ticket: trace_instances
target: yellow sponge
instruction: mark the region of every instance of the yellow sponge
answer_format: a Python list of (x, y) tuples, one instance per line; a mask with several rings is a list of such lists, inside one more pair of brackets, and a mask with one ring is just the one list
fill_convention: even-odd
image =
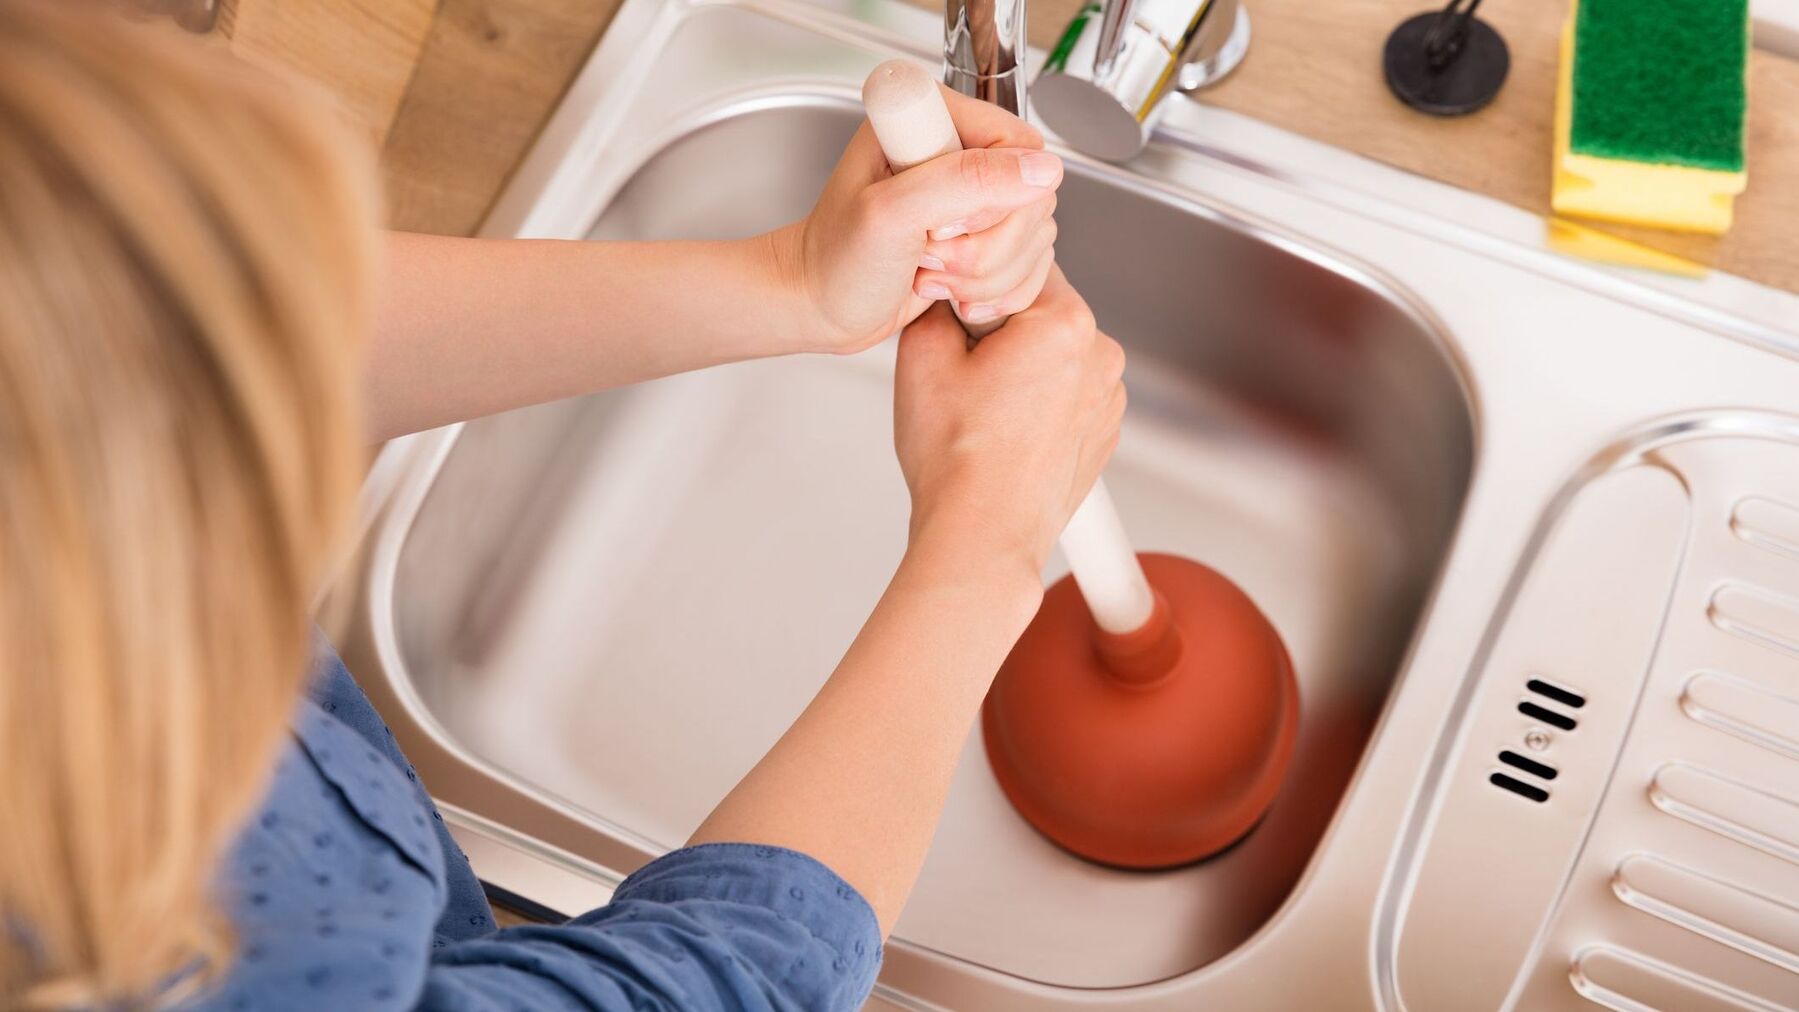
[(1546, 223), (1546, 238), (1549, 248), (1563, 254), (1602, 263), (1646, 270), (1688, 278), (1702, 278), (1708, 274), (1708, 269), (1697, 262), (1612, 235), (1560, 218), (1549, 218)]
[[(1663, 120), (1673, 119), (1672, 112), (1692, 113), (1683, 90), (1693, 86), (1693, 73), (1670, 75), (1662, 94), (1656, 94), (1653, 66), (1616, 53), (1582, 53), (1577, 43), (1586, 27), (1593, 39), (1618, 47), (1622, 33), (1611, 22), (1631, 15), (1611, 13), (1638, 0), (1574, 0), (1563, 34), (1557, 95), (1552, 205), (1557, 213), (1677, 230), (1721, 234), (1731, 225), (1734, 197), (1746, 188), (1747, 178), (1739, 153), (1732, 168), (1730, 159), (1686, 158), (1668, 148), (1669, 139), (1677, 146), (1683, 138)], [(1721, 82), (1715, 75), (1697, 86), (1702, 90), (1736, 88), (1735, 123), (1728, 123), (1740, 152), (1743, 76)], [(1615, 85), (1605, 92), (1597, 88), (1630, 61), (1636, 74), (1629, 79), (1635, 95), (1619, 96)], [(1589, 82), (1578, 94), (1591, 107), (1586, 124), (1576, 125), (1576, 72), (1584, 72)], [(1631, 146), (1645, 134), (1643, 120), (1651, 131), (1663, 128), (1662, 147), (1655, 151)], [(1603, 117), (1611, 118), (1621, 129), (1605, 137)], [(1743, 0), (1696, 0), (1701, 3), (1728, 7)], [(1582, 6), (1594, 7), (1598, 12), (1582, 22)], [(1709, 46), (1708, 40), (1687, 38), (1686, 45)], [(1680, 56), (1663, 48), (1660, 60)], [(1576, 67), (1583, 59), (1597, 68)]]

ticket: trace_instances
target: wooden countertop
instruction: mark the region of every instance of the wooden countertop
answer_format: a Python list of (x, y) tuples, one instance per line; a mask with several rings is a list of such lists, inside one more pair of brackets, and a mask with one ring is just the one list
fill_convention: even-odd
[[(463, 235), (474, 229), (607, 25), (618, 0), (226, 0), (220, 28), (238, 51), (298, 68), (335, 88), (381, 143), (394, 226)], [(1386, 35), (1403, 17), (1436, 6), (1434, 0), (1246, 0), (1254, 30), (1249, 56), (1232, 76), (1198, 98), (1427, 177), (1479, 192), (1547, 216), (1557, 43), (1568, 0), (1499, 0), (1481, 9), (1510, 45), (1513, 69), (1493, 104), (1468, 117), (1443, 121), (1407, 110), (1386, 91), (1378, 59)], [(1683, 257), (1791, 291), (1799, 290), (1799, 63), (1757, 50), (1751, 58), (1749, 190), (1738, 200), (1736, 225), (1719, 239), (1607, 225), (1595, 227)], [(1083, 0), (1030, 0), (1032, 42), (1049, 45)]]
[[(1467, 117), (1442, 119), (1415, 112), (1391, 96), (1379, 60), (1388, 32), (1407, 16), (1432, 7), (1434, 0), (1244, 0), (1252, 16), (1252, 43), (1243, 64), (1226, 80), (1197, 96), (1200, 101), (1230, 109), (1421, 175), (1488, 195), (1540, 215), (1549, 216), (1555, 83), (1567, 0), (1494, 0), (1479, 9), (1508, 42), (1513, 63), (1505, 85), (1491, 105)], [(1716, 238), (1597, 223), (1592, 227), (1711, 266), (1799, 293), (1799, 83), (1799, 63), (1757, 50), (1750, 57), (1749, 188), (1736, 202), (1736, 221), (1728, 235)], [(1039, 13), (1065, 21), (1080, 0), (1033, 0)], [(1033, 42), (1041, 45), (1059, 30), (1032, 19)]]

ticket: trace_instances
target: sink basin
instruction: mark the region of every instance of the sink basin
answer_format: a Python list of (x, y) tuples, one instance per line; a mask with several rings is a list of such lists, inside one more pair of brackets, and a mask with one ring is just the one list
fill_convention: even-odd
[[(1087, 865), (1035, 835), (1002, 799), (972, 734), (938, 837), (896, 936), (960, 959), (1044, 983), (1095, 988), (1138, 984), (1188, 972), (1239, 945), (1279, 906), (1306, 865), (1390, 690), (1467, 488), (1473, 444), (1470, 410), (1438, 338), (1417, 314), (1327, 258), (1082, 166), (1062, 187), (1060, 261), (1103, 323), (1129, 350), (1132, 403), (1108, 481), (1139, 547), (1199, 558), (1229, 574), (1265, 608), (1291, 648), (1302, 691), (1302, 724), (1293, 772), (1262, 828), (1225, 856), (1185, 869), (1145, 875)], [(478, 758), (616, 828), (648, 853), (676, 848), (807, 704), (872, 608), (904, 547), (908, 498), (891, 450), (892, 345), (852, 358), (795, 358), (731, 366), (470, 423), (449, 450), (398, 557), (396, 632), (421, 700), (449, 734)], [(627, 182), (590, 230), (596, 239), (714, 238), (753, 234), (803, 216), (859, 120), (859, 110), (841, 101), (798, 96), (720, 115), (663, 147)], [(763, 168), (719, 183), (712, 168), (734, 158)]]
[[(1144, 155), (1122, 168), (1071, 157), (1060, 203), (1059, 262), (1130, 356), (1131, 405), (1107, 480), (1137, 546), (1194, 557), (1227, 573), (1262, 605), (1290, 647), (1302, 691), (1299, 749), (1275, 807), (1245, 842), (1209, 862), (1161, 873), (1125, 873), (1076, 860), (1039, 837), (1008, 807), (971, 733), (931, 854), (887, 952), (876, 1005), (997, 1011), (1202, 1008), (1455, 1009), (1525, 1008), (1656, 1007), (1656, 994), (1747, 994), (1782, 1008), (1780, 933), (1754, 932), (1799, 902), (1785, 854), (1799, 852), (1799, 824), (1746, 817), (1779, 854), (1739, 855), (1741, 833), (1702, 843), (1671, 797), (1724, 781), (1791, 805), (1790, 777), (1743, 736), (1799, 740), (1787, 660), (1799, 652), (1799, 578), (1762, 558), (1799, 553), (1799, 488), (1777, 477), (1798, 437), (1799, 339), (1723, 308), (1730, 278), (1673, 287), (1558, 259), (1541, 249), (1541, 222), (1181, 99)], [(447, 427), (389, 444), (368, 481), (367, 535), (333, 599), (342, 654), (391, 724), (483, 878), (521, 901), (569, 913), (603, 902), (612, 883), (684, 838), (796, 716), (836, 664), (901, 557), (908, 503), (891, 447), (892, 344), (858, 355), (744, 363)], [(605, 239), (717, 238), (754, 234), (804, 215), (857, 122), (856, 85), (883, 58), (931, 55), (940, 26), (931, 13), (888, 1), (630, 0), (490, 217), (484, 234)], [(1704, 644), (1672, 644), (1665, 677), (1643, 675), (1665, 621), (1690, 639), (1719, 572), (1735, 581), (1716, 606), (1785, 650), (1689, 681)], [(1585, 700), (1574, 731), (1530, 717), (1535, 683)], [(1794, 299), (1758, 290), (1754, 304), (1790, 321)], [(1714, 523), (1689, 547), (1686, 516), (1748, 518)], [(1703, 906), (1710, 929), (1666, 906)]]

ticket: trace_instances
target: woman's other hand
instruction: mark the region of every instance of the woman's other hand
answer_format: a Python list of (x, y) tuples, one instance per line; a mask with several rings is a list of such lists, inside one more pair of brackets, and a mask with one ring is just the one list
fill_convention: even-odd
[(895, 446), (913, 501), (910, 543), (978, 561), (997, 561), (1036, 581), (1055, 541), (1114, 450), (1127, 397), (1121, 380), (1126, 358), (1118, 342), (1097, 330), (1091, 310), (1053, 266), (1038, 299), (969, 351), (963, 329), (944, 307), (934, 307), (904, 331), (899, 345), (895, 401)]
[(1004, 109), (945, 90), (945, 98), (966, 150), (926, 162), (895, 176), (866, 121), (848, 146), (809, 217), (773, 235), (783, 283), (811, 319), (799, 323), (804, 350), (850, 353), (869, 347), (914, 320), (934, 301), (953, 298), (971, 323), (1002, 317), (1029, 307), (1043, 286), (1053, 261), (1055, 192), (1064, 175), (1060, 158), (1043, 151), (1042, 135)]

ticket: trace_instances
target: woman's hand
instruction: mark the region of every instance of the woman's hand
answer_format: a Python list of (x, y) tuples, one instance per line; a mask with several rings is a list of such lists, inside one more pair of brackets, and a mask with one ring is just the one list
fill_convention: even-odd
[(866, 122), (850, 143), (813, 212), (797, 224), (742, 241), (608, 242), (470, 239), (395, 234), (388, 237), (388, 267), (368, 364), (371, 437), (378, 439), (517, 407), (730, 362), (796, 352), (855, 352), (895, 332), (948, 293), (961, 302), (968, 319), (1007, 315), (1032, 303), (1050, 268), (1055, 227), (1051, 215), (1063, 168), (1033, 128), (995, 106), (958, 95), (945, 96), (966, 150), (893, 174)]
[(969, 351), (963, 330), (943, 305), (931, 309), (901, 334), (895, 406), (897, 451), (913, 498), (912, 540), (893, 581), (832, 676), (791, 728), (698, 829), (689, 843), (735, 841), (779, 845), (807, 853), (837, 872), (871, 902), (885, 935), (892, 930), (924, 860), (969, 730), (996, 672), (1039, 604), (1041, 562), (1114, 447), (1125, 399), (1120, 379), (1125, 359), (1117, 343), (1098, 332), (1084, 302), (1052, 268), (1040, 298)]
[(913, 501), (911, 541), (958, 557), (966, 554), (1016, 567), (1034, 583), (1055, 541), (1115, 448), (1126, 400), (1123, 384), (1124, 354), (1118, 343), (1096, 329), (1093, 314), (1053, 266), (1037, 301), (968, 351), (963, 329), (944, 307), (933, 308), (903, 332), (899, 346), (895, 400), (895, 446)]
[(953, 298), (971, 323), (1006, 316), (1029, 306), (1042, 288), (1053, 260), (1055, 191), (1063, 176), (1060, 158), (1042, 151), (1043, 139), (1035, 129), (1003, 109), (945, 90), (945, 99), (966, 149), (893, 175), (866, 121), (848, 146), (812, 213), (806, 219), (772, 235), (783, 282), (808, 320), (799, 323), (799, 344), (805, 350), (847, 353), (865, 349), (917, 318), (932, 302)]

